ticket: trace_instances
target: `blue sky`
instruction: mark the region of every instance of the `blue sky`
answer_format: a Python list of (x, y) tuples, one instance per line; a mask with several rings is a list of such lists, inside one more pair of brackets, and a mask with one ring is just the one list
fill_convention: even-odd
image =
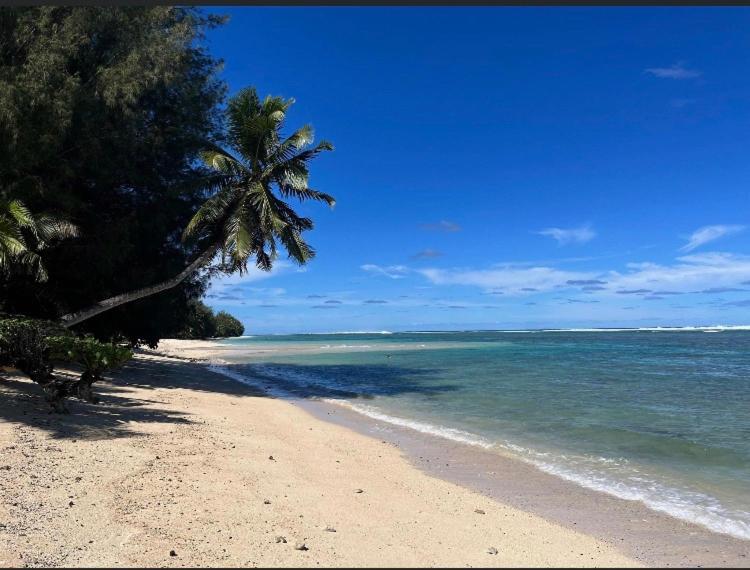
[(750, 8), (577, 8), (237, 7), (211, 9), (232, 19), (208, 37), (211, 52), (225, 60), (224, 76), (232, 92), (252, 84), (262, 93), (296, 98), (287, 120), (291, 128), (312, 122), (318, 137), (333, 141), (337, 149), (313, 163), (311, 185), (338, 198), (334, 209), (307, 204), (301, 209), (316, 220), (316, 228), (307, 234), (319, 255), (301, 269), (281, 258), (271, 274), (255, 271), (214, 281), (206, 302), (240, 317), (249, 333), (498, 328), (750, 324)]

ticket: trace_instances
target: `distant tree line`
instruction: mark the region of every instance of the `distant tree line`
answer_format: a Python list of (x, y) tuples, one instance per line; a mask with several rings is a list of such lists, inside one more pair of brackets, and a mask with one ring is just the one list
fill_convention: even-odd
[(186, 322), (183, 329), (177, 334), (177, 338), (186, 339), (202, 339), (236, 337), (243, 335), (244, 331), (244, 325), (237, 319), (225, 311), (220, 311), (215, 314), (212, 309), (200, 301), (195, 301), (191, 305)]

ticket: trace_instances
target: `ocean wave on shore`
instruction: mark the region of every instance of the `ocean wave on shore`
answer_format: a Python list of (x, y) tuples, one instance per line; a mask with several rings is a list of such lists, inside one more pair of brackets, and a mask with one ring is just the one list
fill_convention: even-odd
[[(685, 521), (698, 524), (713, 531), (750, 541), (750, 512), (730, 509), (713, 497), (703, 493), (668, 485), (632, 466), (627, 459), (565, 454), (540, 451), (505, 440), (495, 440), (457, 428), (391, 414), (377, 406), (359, 403), (344, 396), (317, 398), (327, 403), (343, 406), (367, 418), (427, 435), (488, 450), (494, 450), (531, 464), (542, 471), (595, 491), (601, 492), (629, 501), (639, 501), (652, 509)], [(215, 362), (207, 365), (210, 369), (249, 386), (266, 391), (269, 395), (289, 399), (299, 399), (314, 386), (325, 390), (346, 392), (347, 387), (334, 379), (317, 377), (277, 365), (255, 364), (234, 368)]]

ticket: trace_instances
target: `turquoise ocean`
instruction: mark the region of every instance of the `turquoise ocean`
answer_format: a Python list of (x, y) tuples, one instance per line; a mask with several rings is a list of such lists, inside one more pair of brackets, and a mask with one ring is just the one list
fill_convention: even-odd
[(750, 541), (750, 330), (649, 330), (505, 331), (374, 333), (349, 333), (246, 337), (222, 341), (222, 371), (246, 383), (261, 385), (284, 397), (331, 400), (372, 418), (490, 450), (513, 455), (561, 478), (629, 500), (643, 501), (650, 508)]

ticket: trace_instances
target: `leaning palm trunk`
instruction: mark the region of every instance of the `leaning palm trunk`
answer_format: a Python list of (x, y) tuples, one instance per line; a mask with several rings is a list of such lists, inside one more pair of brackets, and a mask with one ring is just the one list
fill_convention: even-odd
[(261, 101), (254, 89), (248, 87), (233, 97), (228, 104), (228, 140), (238, 156), (214, 145), (201, 154), (201, 160), (214, 172), (205, 182), (213, 194), (195, 214), (183, 233), (183, 240), (194, 239), (213, 244), (178, 275), (162, 283), (105, 299), (88, 308), (62, 317), (61, 325), (70, 327), (120, 305), (152, 295), (176, 286), (197, 270), (209, 264), (218, 252), (222, 252), (222, 270), (228, 273), (247, 271), (248, 260), (254, 259), (257, 268), (268, 271), (276, 258), (279, 244), (287, 250), (290, 258), (302, 265), (314, 256), (314, 249), (302, 238), (302, 233), (313, 228), (312, 220), (300, 216), (284, 199), (292, 198), (302, 202), (309, 200), (323, 202), (332, 207), (335, 202), (332, 196), (309, 187), (308, 163), (322, 152), (333, 150), (332, 144), (324, 140), (309, 148), (313, 141), (313, 131), (311, 125), (305, 125), (284, 139), (281, 134), (285, 113), (294, 101), (270, 96)]
[(99, 314), (119, 306), (175, 287), (195, 272), (210, 263), (216, 254), (218, 247), (212, 246), (205, 251), (194, 261), (176, 276), (157, 284), (114, 296), (96, 303), (85, 309), (65, 315), (60, 320), (61, 324), (67, 328), (74, 326)]

